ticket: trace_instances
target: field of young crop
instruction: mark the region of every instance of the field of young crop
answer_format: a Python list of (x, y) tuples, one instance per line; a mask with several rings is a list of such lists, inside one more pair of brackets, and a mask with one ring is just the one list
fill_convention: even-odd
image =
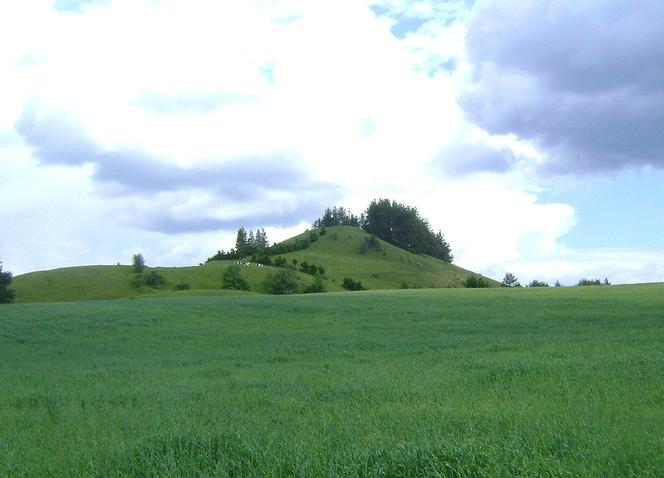
[(664, 285), (546, 289), (465, 289), (378, 291), (281, 297), (269, 296), (188, 297), (0, 306), (0, 476), (664, 476)]

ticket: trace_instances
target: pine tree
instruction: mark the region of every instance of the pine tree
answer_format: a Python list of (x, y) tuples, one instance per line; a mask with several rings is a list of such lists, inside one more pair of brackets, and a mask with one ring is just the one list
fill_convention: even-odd
[(246, 255), (247, 247), (247, 233), (244, 227), (241, 227), (237, 232), (236, 243), (235, 248), (236, 254), (240, 257)]

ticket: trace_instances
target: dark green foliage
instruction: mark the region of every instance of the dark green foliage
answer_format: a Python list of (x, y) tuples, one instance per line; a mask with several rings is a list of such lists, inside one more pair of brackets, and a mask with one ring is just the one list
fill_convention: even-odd
[(396, 246), (417, 254), (426, 254), (448, 262), (453, 261), (450, 246), (444, 238), (442, 232), (434, 233), (427, 220), (422, 218), (416, 208), (385, 199), (372, 201), (362, 216), (361, 226), (364, 230)]
[(287, 295), (296, 293), (299, 286), (296, 273), (290, 269), (281, 269), (269, 274), (262, 283), (263, 291), (269, 294), (283, 295)]
[(381, 251), (381, 247), (379, 241), (375, 235), (371, 234), (370, 236), (364, 237), (361, 243), (360, 248), (360, 253), (365, 254), (371, 251)]
[(271, 256), (267, 255), (263, 252), (262, 252), (258, 254), (253, 254), (251, 257), (251, 262), (252, 262), (269, 266), (275, 265), (274, 264)]
[(249, 285), (246, 279), (241, 274), (240, 266), (235, 265), (229, 267), (223, 272), (222, 279), (222, 288), (228, 290), (240, 290), (244, 291), (249, 290)]
[(521, 286), (518, 280), (512, 273), (508, 272), (505, 276), (501, 284), (504, 287), (521, 287)]
[(280, 256), (278, 256), (275, 260), (274, 258), (273, 265), (276, 267), (281, 268), (285, 268), (289, 267), (289, 263), (288, 262), (284, 257)]
[(155, 270), (151, 270), (148, 274), (136, 274), (131, 280), (131, 286), (136, 289), (139, 289), (143, 287), (158, 288), (162, 287), (166, 284), (166, 280), (159, 272)]
[(528, 287), (550, 287), (549, 284), (543, 281), (540, 281), (535, 279), (528, 284)]
[(285, 254), (290, 252), (294, 252), (305, 249), (309, 248), (311, 244), (315, 242), (319, 239), (319, 235), (314, 231), (309, 234), (308, 238), (298, 239), (294, 241), (290, 241), (285, 243), (281, 243), (275, 244), (266, 249), (265, 253), (270, 255), (281, 254)]
[(471, 275), (466, 278), (463, 283), (463, 286), (467, 288), (486, 288), (490, 287), (489, 281), (480, 275)]
[(146, 286), (153, 288), (158, 288), (163, 286), (167, 283), (165, 279), (157, 270), (152, 270), (144, 276), (144, 282)]
[(353, 291), (367, 290), (363, 285), (361, 281), (356, 281), (351, 278), (347, 277), (345, 278), (344, 278), (342, 283), (342, 287), (348, 290)]
[(190, 290), (191, 288), (191, 284), (187, 282), (182, 282), (175, 285), (175, 290), (181, 291), (186, 290)]
[(562, 285), (560, 281), (558, 280), (557, 280), (554, 285), (554, 287), (562, 287)]
[(144, 276), (141, 274), (137, 274), (132, 277), (132, 278), (130, 283), (132, 288), (137, 289), (138, 289), (142, 288), (145, 284)]
[(145, 261), (141, 253), (138, 254), (135, 254), (132, 259), (132, 267), (134, 272), (138, 273), (142, 273), (145, 269)]
[(335, 207), (331, 208), (326, 208), (326, 209), (321, 218), (317, 219), (313, 224), (313, 228), (318, 229), (322, 229), (326, 227), (339, 226), (344, 225), (356, 227), (360, 227), (360, 218), (354, 215), (348, 210), (343, 207)]
[(2, 267), (2, 262), (0, 262), (0, 304), (13, 303), (15, 299), (15, 291), (9, 288), (13, 279), (13, 274), (8, 271), (3, 272)]
[(601, 285), (601, 281), (598, 279), (591, 279), (585, 278), (580, 280), (577, 284), (577, 286), (597, 286)]
[[(213, 256), (207, 259), (207, 262), (219, 260), (235, 260), (250, 256), (256, 256), (260, 258), (269, 255), (266, 251), (269, 245), (266, 232), (263, 228), (258, 228), (255, 232), (252, 230), (247, 231), (243, 226), (237, 230), (235, 247), (227, 252), (220, 250)], [(251, 261), (263, 263), (254, 259)]]
[(312, 293), (321, 293), (326, 292), (326, 285), (325, 287), (323, 276), (319, 274), (314, 276), (312, 283), (305, 287), (303, 291), (305, 294)]
[(325, 270), (323, 266), (308, 263), (307, 261), (302, 261), (300, 264), (300, 271), (312, 275), (325, 275)]

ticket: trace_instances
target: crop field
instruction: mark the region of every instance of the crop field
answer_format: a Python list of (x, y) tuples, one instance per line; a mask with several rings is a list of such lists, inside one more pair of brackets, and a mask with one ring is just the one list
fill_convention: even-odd
[(664, 286), (660, 285), (540, 289), (464, 289), (377, 291), (280, 297), (248, 295), (22, 304), (0, 307), (0, 476), (513, 476), (664, 476)]

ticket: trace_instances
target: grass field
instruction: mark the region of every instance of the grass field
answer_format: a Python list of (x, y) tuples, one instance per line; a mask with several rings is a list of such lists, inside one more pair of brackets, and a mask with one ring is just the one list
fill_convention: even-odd
[(0, 476), (654, 476), (664, 476), (664, 285), (548, 289), (406, 290), (280, 297), (270, 296), (193, 297), (0, 306)]
[[(323, 236), (308, 249), (282, 255), (291, 263), (294, 258), (300, 264), (304, 261), (323, 266), (326, 270), (325, 288), (331, 292), (344, 290), (341, 285), (345, 276), (361, 281), (368, 289), (433, 288), (462, 287), (462, 282), (472, 272), (427, 256), (415, 255), (382, 241), (379, 249), (361, 254), (360, 249), (362, 240), (369, 235), (358, 228), (339, 226), (328, 228), (327, 234)], [(184, 267), (154, 267), (166, 280), (168, 284), (156, 290), (146, 287), (135, 289), (131, 285), (134, 274), (131, 267), (126, 265), (84, 266), (28, 273), (16, 277), (12, 285), (16, 292), (16, 303), (153, 297), (178, 297), (196, 295), (229, 295), (222, 288), (222, 274), (227, 267), (234, 265), (236, 261), (213, 261), (202, 266)], [(252, 293), (262, 293), (261, 283), (267, 275), (276, 269), (269, 267), (260, 267), (253, 265), (241, 268), (242, 275), (247, 279)], [(298, 280), (302, 288), (312, 282), (312, 276), (298, 271)], [(180, 283), (188, 283), (192, 288), (188, 291), (176, 291), (175, 286)], [(290, 240), (309, 235), (305, 233)], [(491, 281), (496, 287), (498, 282)]]

